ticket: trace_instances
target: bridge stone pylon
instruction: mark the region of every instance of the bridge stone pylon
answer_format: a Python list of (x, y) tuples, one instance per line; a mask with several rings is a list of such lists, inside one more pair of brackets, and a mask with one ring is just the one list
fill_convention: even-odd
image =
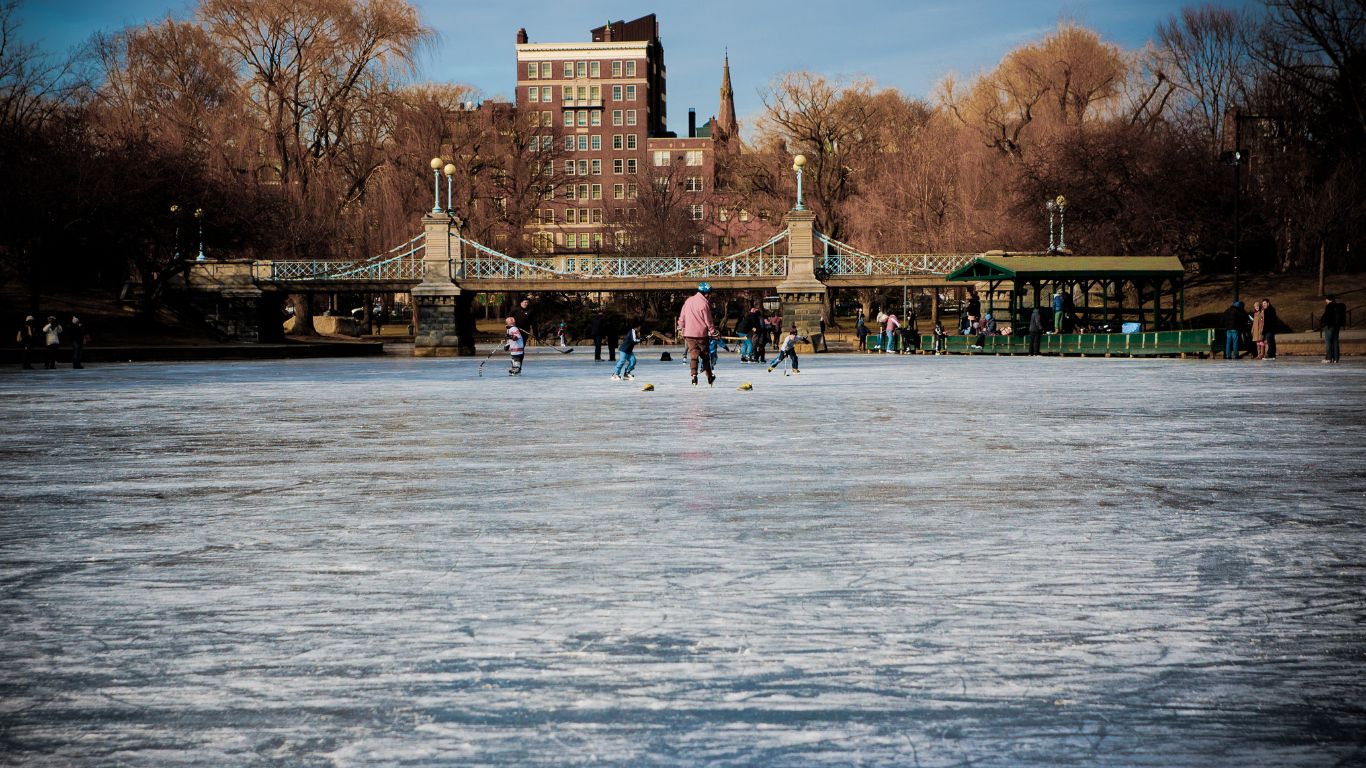
[(811, 210), (792, 209), (784, 217), (788, 230), (788, 249), (786, 278), (775, 286), (781, 302), (784, 330), (795, 325), (800, 335), (814, 341), (820, 330), (820, 324), (827, 288), (815, 275), (814, 228), (815, 215)]
[(453, 257), (451, 230), (454, 223), (451, 216), (443, 212), (425, 214), (422, 220), (426, 237), (422, 260), (422, 282), (411, 289), (416, 315), (414, 343), (414, 356), (457, 356), (460, 349), (457, 318), (457, 299), (463, 291), (452, 279)]

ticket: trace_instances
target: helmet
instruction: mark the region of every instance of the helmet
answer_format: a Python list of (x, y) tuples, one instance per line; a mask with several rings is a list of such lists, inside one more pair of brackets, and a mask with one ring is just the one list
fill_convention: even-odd
[(711, 287), (709, 283), (704, 281), (704, 282), (699, 283), (697, 290), (701, 293), (705, 294), (710, 292)]

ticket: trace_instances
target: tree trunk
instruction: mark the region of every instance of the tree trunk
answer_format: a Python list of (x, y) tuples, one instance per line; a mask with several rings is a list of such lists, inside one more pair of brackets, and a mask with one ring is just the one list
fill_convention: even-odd
[(295, 325), (288, 335), (297, 336), (317, 336), (312, 319), (311, 294), (291, 294), (287, 300), (294, 310)]
[(1322, 239), (1320, 243), (1318, 265), (1318, 293), (1320, 297), (1326, 295), (1326, 270), (1325, 247), (1324, 241)]

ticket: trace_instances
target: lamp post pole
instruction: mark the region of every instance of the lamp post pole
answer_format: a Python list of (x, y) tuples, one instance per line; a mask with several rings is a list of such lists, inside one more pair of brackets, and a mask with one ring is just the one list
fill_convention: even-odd
[(793, 164), (793, 168), (796, 173), (797, 189), (796, 203), (795, 210), (804, 210), (802, 185), (803, 183), (803, 169), (807, 161), (804, 155), (799, 154), (794, 159)]
[(432, 213), (441, 213), (442, 209), (440, 205), (439, 185), (442, 167), (445, 165), (445, 161), (440, 157), (433, 157), (430, 162), (430, 167), (432, 168), (434, 176), (434, 203)]
[(178, 261), (181, 257), (179, 238), (179, 214), (180, 208), (178, 204), (171, 204), (170, 211), (173, 217), (174, 225), (174, 239), (173, 246), (174, 258)]
[(198, 250), (197, 261), (201, 262), (206, 261), (204, 249), (203, 230), (203, 208), (196, 208), (194, 215), (198, 224)]
[(454, 216), (453, 193), (452, 181), (457, 169), (453, 163), (448, 163), (443, 167), (443, 172), (447, 180), (447, 204), (446, 209), (448, 214)]

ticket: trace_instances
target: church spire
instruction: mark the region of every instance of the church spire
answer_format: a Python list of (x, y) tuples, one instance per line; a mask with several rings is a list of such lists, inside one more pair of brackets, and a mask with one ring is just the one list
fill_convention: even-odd
[(721, 142), (737, 136), (738, 130), (729, 65), (728, 48), (725, 54), (723, 69), (723, 77), (720, 92), (720, 107), (713, 138)]

